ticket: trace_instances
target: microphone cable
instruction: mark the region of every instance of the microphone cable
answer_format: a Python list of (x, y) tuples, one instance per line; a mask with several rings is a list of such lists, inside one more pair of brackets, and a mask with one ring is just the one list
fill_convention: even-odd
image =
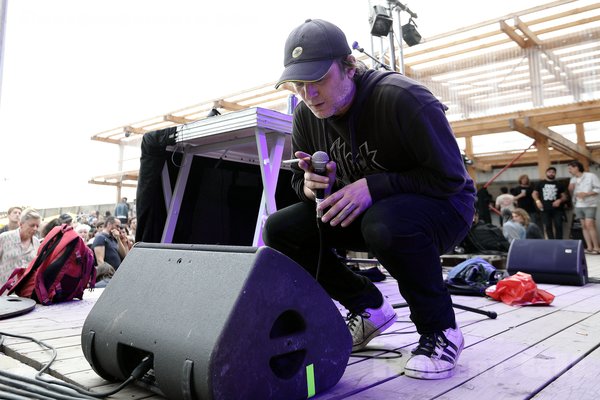
[[(324, 231), (324, 225), (321, 219), (323, 212), (317, 208), (324, 199), (324, 190), (318, 188), (315, 192), (315, 201), (317, 209), (316, 214), (316, 220), (319, 233), (319, 253), (316, 272), (315, 275), (315, 279), (318, 283), (324, 253), (326, 251), (325, 244)], [(323, 151), (316, 151), (311, 157), (311, 162), (314, 172), (320, 175), (326, 175), (326, 165), (330, 160), (328, 154)]]
[(0, 370), (0, 387), (3, 392), (9, 392), (13, 394), (6, 398), (23, 399), (29, 399), (33, 398), (40, 399), (72, 400), (105, 398), (114, 394), (120, 391), (135, 380), (143, 377), (153, 366), (153, 356), (149, 355), (143, 358), (127, 379), (116, 388), (112, 390), (104, 392), (92, 392), (72, 384), (54, 379), (49, 379), (41, 376), (51, 365), (56, 359), (57, 355), (57, 351), (54, 347), (32, 337), (2, 332), (0, 332), (0, 343), (2, 343), (4, 336), (11, 337), (33, 341), (41, 347), (51, 350), (52, 354), (50, 361), (44, 365), (37, 373), (34, 379), (14, 374)]
[(319, 276), (323, 259), (323, 256), (326, 249), (325, 244), (324, 228), (324, 224), (318, 215), (316, 219), (319, 236), (319, 253), (316, 272), (315, 279), (318, 283), (319, 279)]

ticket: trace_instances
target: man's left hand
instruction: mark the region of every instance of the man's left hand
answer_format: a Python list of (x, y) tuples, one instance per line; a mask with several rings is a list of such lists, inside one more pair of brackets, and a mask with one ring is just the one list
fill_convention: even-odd
[(350, 225), (356, 218), (372, 205), (372, 199), (368, 187), (366, 179), (362, 178), (344, 187), (327, 197), (318, 207), (322, 210), (329, 209), (323, 216), (321, 220), (325, 223), (329, 222), (333, 226), (341, 225), (343, 227)]

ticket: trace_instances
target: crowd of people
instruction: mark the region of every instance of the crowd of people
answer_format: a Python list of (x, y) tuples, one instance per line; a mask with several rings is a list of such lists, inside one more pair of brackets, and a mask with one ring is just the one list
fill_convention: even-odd
[(571, 176), (567, 184), (557, 180), (557, 169), (552, 166), (546, 169), (544, 178), (535, 184), (531, 182), (528, 175), (521, 175), (516, 186), (512, 188), (505, 186), (500, 187), (500, 193), (494, 200), (486, 189), (479, 190), (478, 217), (488, 223), (492, 222), (490, 210), (499, 215), (500, 225), (506, 239), (510, 242), (516, 239), (564, 239), (567, 220), (567, 209), (571, 209), (573, 213), (573, 218), (581, 227), (582, 237), (585, 241), (587, 254), (600, 254), (600, 248), (596, 223), (596, 214), (598, 198), (600, 191), (600, 179), (593, 173), (584, 171), (584, 166), (578, 161), (570, 161), (566, 167)]
[(135, 237), (137, 226), (137, 220), (127, 204), (127, 198), (123, 198), (116, 206), (114, 214), (107, 210), (102, 216), (99, 210), (89, 213), (81, 213), (76, 216), (64, 213), (55, 218), (45, 221), (37, 210), (32, 208), (10, 207), (7, 214), (7, 224), (0, 229), (0, 287), (7, 281), (15, 268), (26, 267), (35, 257), (44, 239), (54, 227), (64, 225), (71, 226), (88, 246), (93, 253), (97, 270), (97, 286), (104, 286), (119, 266), (135, 242)]

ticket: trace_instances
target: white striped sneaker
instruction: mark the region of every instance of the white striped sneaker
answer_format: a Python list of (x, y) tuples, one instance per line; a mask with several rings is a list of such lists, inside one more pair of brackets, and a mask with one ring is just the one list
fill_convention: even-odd
[(370, 341), (391, 326), (396, 321), (396, 314), (390, 303), (384, 298), (383, 303), (379, 308), (375, 309), (366, 308), (362, 313), (348, 313), (347, 318), (347, 325), (352, 336), (353, 341), (352, 352), (364, 349)]
[(421, 379), (444, 379), (452, 376), (459, 356), (464, 346), (464, 339), (459, 327), (453, 328), (449, 328), (441, 332), (430, 334), (421, 335), (418, 346), (412, 350), (412, 357), (408, 360), (404, 371), (406, 376)]

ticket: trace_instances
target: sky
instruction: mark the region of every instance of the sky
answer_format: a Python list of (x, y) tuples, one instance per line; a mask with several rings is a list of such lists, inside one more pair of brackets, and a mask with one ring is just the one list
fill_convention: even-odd
[[(8, 0), (0, 94), (0, 211), (16, 205), (40, 208), (111, 203), (116, 201), (116, 187), (88, 184), (90, 177), (117, 172), (118, 146), (89, 139), (96, 133), (275, 81), (283, 70), (283, 46), (289, 32), (308, 18), (321, 18), (337, 24), (346, 34), (349, 44), (356, 40), (369, 52), (370, 47), (369, 14), (373, 4), (388, 5), (385, 0), (305, 0), (294, 2), (269, 0), (213, 2), (195, 0)], [(416, 13), (418, 29), (424, 38), (492, 19), (548, 2), (538, 1), (507, 0), (482, 3), (474, 0), (422, 0), (403, 3)], [(135, 196), (135, 189), (125, 189), (123, 193), (131, 201)], [(409, 15), (402, 13), (403, 24)]]

